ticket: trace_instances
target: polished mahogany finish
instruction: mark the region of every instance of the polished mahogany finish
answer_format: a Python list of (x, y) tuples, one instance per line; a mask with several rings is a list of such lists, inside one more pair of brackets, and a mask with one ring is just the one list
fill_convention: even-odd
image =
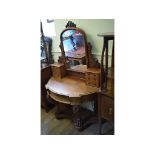
[[(63, 118), (70, 118), (73, 122), (76, 129), (81, 130), (85, 128), (88, 124), (88, 120), (93, 116), (95, 116), (96, 112), (97, 105), (97, 96), (96, 92), (98, 92), (99, 88), (86, 85), (85, 80), (81, 79), (71, 76), (67, 76), (60, 79), (52, 77), (48, 82), (46, 85), (46, 89), (48, 90), (48, 98), (50, 98), (56, 101), (57, 101), (56, 107), (57, 106), (56, 118), (60, 119)], [(93, 113), (90, 111), (82, 108), (81, 105), (85, 102), (91, 102), (94, 101), (95, 108)]]
[(96, 68), (88, 68), (85, 75), (86, 77), (86, 84), (91, 86), (98, 87), (100, 86), (100, 69)]
[[(47, 88), (50, 92), (54, 92), (53, 93), (61, 96), (62, 94), (64, 97), (64, 99), (60, 100), (58, 98), (58, 101), (62, 101), (68, 104), (75, 105), (79, 105), (81, 104), (80, 99), (78, 101), (78, 98), (82, 98), (80, 97), (91, 94), (98, 92), (99, 88), (86, 85), (85, 81), (82, 79), (81, 79), (74, 77), (70, 76), (66, 76), (65, 78), (59, 79), (52, 77), (50, 79), (46, 85), (46, 90)], [(77, 98), (75, 103), (75, 100), (72, 101), (73, 98)]]
[(64, 64), (58, 63), (53, 63), (55, 64), (51, 64), (53, 76), (55, 78), (63, 78), (66, 74), (66, 69)]
[[(56, 118), (63, 118), (67, 117), (73, 120), (75, 128), (79, 130), (83, 129), (88, 123), (89, 118), (96, 115), (97, 109), (96, 111), (97, 105), (97, 93), (99, 90), (100, 70), (98, 67), (100, 66), (98, 62), (92, 57), (91, 50), (91, 44), (87, 43), (86, 36), (85, 32), (79, 28), (73, 27), (68, 26), (74, 24), (70, 22), (65, 30), (63, 30), (60, 36), (61, 41), (60, 46), (62, 53), (62, 55), (58, 61), (60, 63), (52, 64), (52, 69), (53, 77), (50, 78), (46, 85), (47, 92), (47, 96), (48, 100), (52, 99), (56, 101), (57, 110), (56, 114)], [(82, 104), (86, 102), (89, 103), (94, 103), (94, 111), (87, 110), (82, 108)], [(80, 42), (79, 38), (84, 38)], [(67, 35), (71, 33), (73, 35)], [(78, 63), (73, 61), (78, 61), (79, 65)], [(70, 50), (70, 45), (71, 47), (72, 50)], [(79, 41), (77, 44), (76, 41)], [(71, 43), (71, 45), (67, 43)], [(86, 65), (85, 62), (83, 62), (86, 61)]]

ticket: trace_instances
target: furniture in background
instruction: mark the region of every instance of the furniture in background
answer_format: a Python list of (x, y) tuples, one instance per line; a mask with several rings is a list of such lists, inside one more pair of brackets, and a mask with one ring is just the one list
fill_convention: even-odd
[(52, 105), (47, 99), (47, 93), (45, 87), (45, 85), (49, 79), (52, 75), (51, 67), (50, 64), (53, 63), (53, 59), (51, 53), (52, 43), (52, 39), (48, 37), (44, 36), (42, 24), (42, 22), (40, 22), (41, 30), (40, 47), (41, 53), (40, 60), (41, 68), (40, 72), (41, 76), (41, 108), (42, 106), (45, 110), (47, 112)]
[[(86, 35), (84, 31), (76, 27), (76, 25), (70, 21), (69, 21), (65, 28), (60, 35), (60, 47), (62, 55), (61, 56), (56, 64), (52, 64), (52, 71), (53, 77), (50, 78), (46, 85), (46, 87), (48, 94), (48, 99), (51, 99), (57, 101), (56, 105), (57, 107), (56, 118), (69, 118), (73, 121), (75, 129), (81, 130), (91, 123), (90, 118), (96, 115), (97, 103), (97, 92), (99, 91), (100, 69), (99, 70), (100, 65), (97, 60), (94, 59), (91, 53), (91, 45), (87, 41)], [(87, 101), (88, 103), (93, 102), (94, 104), (94, 111), (92, 111), (82, 108), (82, 104)]]
[(40, 58), (41, 64), (41, 68), (44, 67), (48, 66), (48, 65), (53, 63), (54, 61), (51, 53), (52, 45), (52, 38), (50, 38), (46, 36), (44, 36), (43, 28), (42, 26), (42, 22), (40, 22), (40, 28), (41, 28), (40, 32), (41, 36), (40, 41), (40, 50), (41, 54), (40, 56), (41, 60)]
[[(101, 90), (98, 93), (98, 109), (99, 127), (99, 132), (101, 135), (101, 127), (103, 120), (104, 122), (107, 120), (113, 123), (114, 123), (114, 33), (105, 33), (97, 35), (102, 38), (103, 36), (104, 43), (103, 41), (103, 46), (101, 60), (101, 71), (100, 86)], [(113, 40), (112, 56), (112, 60), (111, 65), (109, 68), (108, 55), (108, 42), (111, 40)], [(104, 58), (105, 60), (105, 66), (104, 63)]]
[(51, 104), (47, 99), (46, 95), (47, 96), (46, 88), (45, 90), (45, 85), (49, 79), (52, 75), (51, 67), (49, 64), (49, 66), (42, 68), (41, 69), (41, 107), (43, 107), (47, 113), (48, 111), (52, 105)]

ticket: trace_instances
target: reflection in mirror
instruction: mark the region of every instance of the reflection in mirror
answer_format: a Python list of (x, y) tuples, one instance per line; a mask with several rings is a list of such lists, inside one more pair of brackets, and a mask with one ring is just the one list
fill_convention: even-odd
[(76, 65), (84, 64), (85, 58), (85, 43), (83, 34), (79, 31), (77, 30), (69, 30), (65, 31), (62, 35), (63, 47), (64, 47), (65, 57), (69, 58), (68, 59), (68, 61), (70, 68)]

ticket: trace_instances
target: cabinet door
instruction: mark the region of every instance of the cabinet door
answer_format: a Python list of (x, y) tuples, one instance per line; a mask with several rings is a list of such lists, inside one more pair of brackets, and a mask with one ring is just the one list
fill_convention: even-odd
[(110, 121), (114, 121), (114, 99), (110, 97), (103, 95), (101, 95), (101, 102), (100, 106), (101, 110), (100, 108), (101, 112), (101, 114), (100, 114), (102, 118), (106, 119)]

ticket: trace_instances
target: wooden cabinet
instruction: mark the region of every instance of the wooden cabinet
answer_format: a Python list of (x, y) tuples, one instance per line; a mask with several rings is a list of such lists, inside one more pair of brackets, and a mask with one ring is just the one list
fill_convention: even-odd
[(61, 78), (65, 76), (66, 72), (65, 65), (64, 64), (56, 63), (51, 65), (52, 67), (52, 71), (54, 79), (55, 78)]
[(51, 66), (47, 66), (43, 68), (41, 68), (41, 106), (46, 109), (44, 110), (47, 112), (49, 108), (49, 104), (47, 100), (46, 99), (46, 95), (47, 93), (46, 92), (45, 85), (52, 75), (51, 68)]
[(107, 121), (112, 122), (113, 125), (114, 123), (114, 96), (111, 96), (111, 94), (108, 94), (100, 92), (98, 94), (98, 111), (99, 127), (99, 134), (102, 134), (102, 123)]
[[(114, 33), (103, 33), (105, 34), (100, 34), (97, 36), (102, 37), (103, 37), (103, 46), (101, 60), (101, 70), (100, 87), (101, 89), (99, 93), (98, 94), (98, 106), (99, 130), (100, 135), (101, 133), (101, 128), (102, 120), (107, 120), (114, 123)], [(109, 54), (108, 55), (109, 47), (109, 42), (110, 40), (113, 41), (112, 56), (111, 63), (111, 67), (108, 60)]]
[(85, 74), (86, 84), (91, 86), (98, 87), (100, 86), (100, 69), (96, 68), (88, 68)]
[(99, 94), (99, 102), (100, 100), (98, 110), (99, 111), (99, 115), (100, 117), (110, 121), (113, 122), (114, 122), (114, 98), (110, 96), (100, 93)]

